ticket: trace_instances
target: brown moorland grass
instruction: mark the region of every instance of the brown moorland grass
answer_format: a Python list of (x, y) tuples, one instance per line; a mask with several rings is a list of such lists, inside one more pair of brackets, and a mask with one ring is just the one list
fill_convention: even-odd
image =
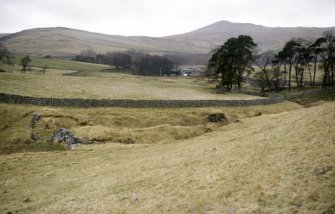
[[(20, 153), (0, 156), (1, 205), (0, 212), (4, 213), (8, 211), (28, 213), (324, 213), (333, 213), (335, 209), (335, 134), (335, 102), (326, 102), (318, 106), (273, 114), (262, 114), (261, 116), (240, 118), (238, 122), (220, 127), (215, 131), (201, 136), (165, 144), (141, 144), (129, 145), (115, 144), (85, 145), (72, 152), (56, 152)], [(59, 115), (61, 110), (68, 113), (80, 110), (56, 109), (44, 109), (42, 115), (48, 111), (53, 111)], [(23, 106), (33, 112), (35, 107)]]
[[(297, 104), (286, 102), (284, 103), (262, 106), (245, 107), (187, 108), (159, 109), (134, 109), (112, 108), (92, 108), (84, 109), (44, 107), (28, 105), (22, 105), (0, 104), (0, 116), (1, 120), (0, 129), (0, 145), (1, 153), (7, 153), (27, 151), (42, 151), (47, 150), (62, 149), (61, 146), (46, 143), (56, 129), (61, 127), (70, 129), (76, 135), (81, 137), (85, 140), (92, 139), (98, 142), (112, 142), (117, 143), (128, 138), (134, 139), (138, 143), (143, 144), (150, 144), (163, 143), (195, 137), (216, 130), (224, 124), (220, 123), (209, 123), (207, 118), (210, 114), (217, 113), (224, 113), (231, 124), (242, 118), (251, 117), (261, 114), (277, 113), (301, 108)], [(37, 123), (35, 129), (29, 128), (34, 112), (39, 112), (42, 117)], [(32, 133), (40, 138), (35, 142), (31, 139)]]
[[(69, 98), (111, 99), (170, 99), (174, 100), (221, 99), (249, 99), (262, 98), (253, 96), (235, 93), (229, 94), (218, 94), (213, 89), (213, 85), (209, 85), (207, 81), (195, 81), (194, 79), (174, 78), (147, 77), (103, 72), (102, 77), (96, 76), (82, 77), (84, 76), (62, 76), (61, 71), (55, 72), (53, 70), (44, 75), (12, 73), (0, 73), (0, 92), (4, 93), (38, 97)], [(98, 75), (97, 71), (92, 73)]]

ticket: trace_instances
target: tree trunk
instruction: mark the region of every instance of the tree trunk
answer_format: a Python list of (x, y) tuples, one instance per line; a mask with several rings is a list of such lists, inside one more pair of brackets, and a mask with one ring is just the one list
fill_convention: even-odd
[(292, 62), (290, 62), (289, 67), (289, 84), (288, 82), (289, 86), (289, 93), (291, 90), (291, 74), (292, 66)]
[(316, 54), (314, 61), (314, 72), (312, 85), (314, 89), (315, 86), (315, 82), (316, 72), (317, 60), (317, 56)]
[[(286, 85), (287, 77), (287, 72), (286, 63), (284, 66), (285, 73), (284, 76), (284, 82), (282, 86), (283, 89)], [(279, 67), (279, 69), (280, 69), (280, 68)]]
[(322, 89), (326, 89), (328, 76), (328, 64), (327, 60), (325, 60), (324, 65), (324, 74), (322, 82)]
[(266, 70), (264, 68), (264, 72), (266, 79), (266, 83), (268, 87), (270, 93), (271, 89), (271, 82), (268, 74)]
[(332, 78), (332, 88), (333, 90), (335, 86), (334, 81), (334, 69), (332, 69), (331, 80)]
[(297, 67), (299, 66), (295, 66), (295, 76), (297, 87), (296, 85), (298, 92), (300, 89), (300, 85), (299, 78), (300, 68)]
[(300, 90), (304, 89), (303, 88), (303, 83), (304, 73), (304, 69), (303, 67), (301, 71), (300, 84)]
[(333, 57), (331, 65), (331, 82), (332, 88), (333, 90), (335, 86), (334, 85), (334, 65), (335, 67), (334, 62), (335, 59)]
[(312, 67), (308, 66), (309, 80), (309, 86), (313, 86), (312, 73), (311, 68)]

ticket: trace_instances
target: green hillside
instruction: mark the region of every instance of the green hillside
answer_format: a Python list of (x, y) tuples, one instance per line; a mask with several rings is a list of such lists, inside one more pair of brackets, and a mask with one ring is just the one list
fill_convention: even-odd
[[(53, 58), (38, 57), (34, 56), (30, 56), (31, 60), (30, 66), (34, 67), (38, 67), (42, 68), (42, 67), (46, 66), (49, 68), (65, 70), (82, 71), (92, 71), (96, 72), (101, 70), (102, 69), (107, 69), (111, 67), (107, 65), (105, 65), (90, 63), (78, 62)], [(23, 56), (19, 55), (14, 55), (16, 56), (12, 56), (11, 60), (16, 64), (19, 65), (20, 61)]]

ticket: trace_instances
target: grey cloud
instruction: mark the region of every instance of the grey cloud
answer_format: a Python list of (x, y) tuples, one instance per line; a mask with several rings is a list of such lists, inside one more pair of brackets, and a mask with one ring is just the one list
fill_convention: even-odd
[(111, 34), (132, 35), (140, 35), (159, 36), (186, 32), (221, 20), (225, 20), (237, 22), (246, 22), (270, 26), (335, 26), (335, 14), (332, 9), (335, 8), (335, 0), (329, 0), (251, 0), (247, 1), (243, 0), (201, 0), (197, 1), (191, 0), (99, 0), (92, 1), (72, 0), (59, 0), (55, 1), (41, 0), (0, 0), (2, 6), (1, 13), (4, 18), (0, 19), (0, 32), (13, 32), (29, 28), (55, 26), (62, 26)]

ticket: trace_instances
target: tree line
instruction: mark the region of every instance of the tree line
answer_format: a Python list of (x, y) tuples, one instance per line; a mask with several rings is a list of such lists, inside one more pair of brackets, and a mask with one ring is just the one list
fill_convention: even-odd
[[(289, 92), (293, 87), (299, 90), (303, 89), (306, 81), (312, 87), (316, 87), (316, 74), (318, 69), (323, 70), (323, 76), (321, 84), (323, 89), (329, 87), (334, 89), (335, 85), (334, 73), (335, 63), (335, 36), (333, 32), (325, 32), (323, 36), (312, 42), (302, 38), (293, 38), (286, 42), (283, 48), (279, 52), (269, 51), (263, 53), (257, 54), (257, 45), (250, 36), (245, 35), (241, 35), (236, 38), (230, 38), (221, 46), (214, 50), (212, 55), (208, 63), (208, 71), (207, 75), (215, 79), (220, 81), (220, 85), (230, 92), (233, 88), (240, 90), (242, 81), (254, 74), (250, 81), (255, 81), (260, 88), (262, 92), (266, 91), (278, 91), (288, 87)], [(309, 75), (309, 80), (305, 80), (305, 74)]]
[(116, 69), (131, 69), (134, 74), (150, 76), (161, 76), (165, 75), (170, 76), (173, 71), (175, 71), (179, 64), (176, 62), (171, 61), (168, 57), (155, 55), (145, 54), (140, 52), (129, 50), (131, 51), (115, 52), (108, 52), (105, 54), (96, 53), (94, 50), (85, 50), (78, 55), (73, 58), (73, 60), (77, 61), (94, 63), (111, 65), (116, 67)]
[[(8, 67), (10, 68), (9, 70), (13, 71), (14, 65), (15, 65), (11, 58), (11, 54), (6, 47), (0, 44), (0, 71), (3, 72), (7, 72), (5, 71), (9, 69), (2, 70), (3, 65), (7, 65), (7, 69)], [(28, 55), (21, 57), (19, 65), (21, 66), (21, 71), (22, 73), (26, 73), (28, 71), (32, 71), (31, 65), (30, 65), (32, 60), (30, 56)], [(47, 64), (42, 67), (42, 70), (39, 70), (41, 74), (45, 74), (45, 73), (48, 68)]]

